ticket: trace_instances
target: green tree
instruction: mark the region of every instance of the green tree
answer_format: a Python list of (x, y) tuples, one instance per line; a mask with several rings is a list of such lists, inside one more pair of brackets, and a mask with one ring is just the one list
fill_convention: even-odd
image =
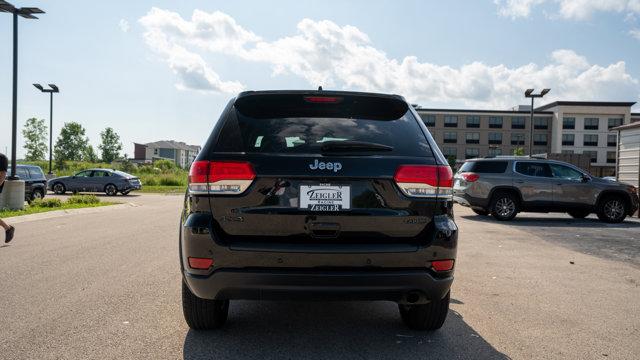
[(94, 149), (92, 145), (88, 145), (85, 149), (85, 150), (83, 154), (83, 161), (94, 163), (98, 162), (99, 160), (97, 154)]
[(44, 119), (31, 118), (26, 121), (22, 132), (25, 142), (24, 148), (26, 151), (25, 160), (30, 161), (44, 160), (48, 149), (46, 142), (47, 140), (47, 127)]
[(101, 150), (102, 161), (109, 163), (119, 158), (119, 154), (122, 149), (122, 144), (119, 136), (111, 127), (107, 127), (105, 130), (100, 133), (101, 139), (101, 144), (97, 147)]
[(455, 171), (456, 167), (456, 162), (457, 160), (455, 156), (451, 155), (450, 154), (447, 158), (448, 163), (452, 170)]
[(54, 147), (54, 155), (57, 164), (66, 161), (78, 161), (82, 160), (86, 148), (90, 140), (85, 135), (86, 131), (82, 126), (82, 125), (76, 122), (68, 122), (70, 123), (65, 123), (62, 129)]
[(513, 150), (513, 155), (518, 156), (524, 156), (524, 148), (522, 147), (518, 147), (514, 149)]

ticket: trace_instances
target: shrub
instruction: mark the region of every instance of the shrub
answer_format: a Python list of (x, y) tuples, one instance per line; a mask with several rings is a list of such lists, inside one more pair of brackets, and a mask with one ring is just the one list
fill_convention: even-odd
[(177, 166), (174, 161), (168, 160), (156, 160), (153, 165), (163, 171), (172, 170), (178, 167)]
[(62, 202), (60, 199), (54, 198), (49, 198), (47, 199), (38, 199), (34, 200), (31, 204), (32, 207), (51, 208), (63, 207), (62, 206)]
[(93, 195), (72, 195), (67, 199), (67, 203), (72, 204), (95, 204), (100, 202), (100, 200), (97, 196)]
[(159, 177), (159, 185), (164, 186), (179, 186), (187, 184), (184, 180), (177, 176), (166, 175)]

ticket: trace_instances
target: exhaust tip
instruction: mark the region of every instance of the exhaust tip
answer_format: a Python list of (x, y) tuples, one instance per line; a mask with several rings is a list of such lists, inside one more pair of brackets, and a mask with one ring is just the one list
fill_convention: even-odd
[(415, 292), (409, 292), (406, 296), (406, 301), (411, 304), (416, 303), (419, 301), (421, 296), (419, 292)]

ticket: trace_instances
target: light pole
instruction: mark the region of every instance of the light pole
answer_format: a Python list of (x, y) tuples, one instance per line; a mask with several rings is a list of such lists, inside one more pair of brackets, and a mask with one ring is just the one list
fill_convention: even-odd
[(533, 154), (533, 140), (534, 118), (534, 98), (541, 98), (548, 93), (551, 89), (545, 88), (538, 94), (533, 94), (534, 89), (527, 89), (525, 92), (525, 97), (531, 97), (530, 122), (530, 129), (529, 150), (529, 156), (531, 157)]
[(48, 174), (52, 176), (52, 126), (53, 98), (53, 94), (59, 92), (59, 88), (54, 84), (48, 84), (51, 89), (45, 89), (39, 84), (33, 84), (37, 89), (44, 93), (50, 93), (50, 124), (49, 128), (50, 132), (49, 151), (49, 169)]
[(17, 8), (11, 4), (3, 0), (0, 0), (0, 12), (5, 12), (13, 14), (13, 87), (12, 110), (12, 139), (11, 158), (12, 160), (10, 180), (17, 180), (16, 166), (17, 126), (17, 83), (18, 69), (17, 65), (18, 59), (18, 16), (28, 19), (37, 19), (37, 17), (32, 14), (40, 14), (45, 12), (40, 9), (33, 7), (27, 7)]

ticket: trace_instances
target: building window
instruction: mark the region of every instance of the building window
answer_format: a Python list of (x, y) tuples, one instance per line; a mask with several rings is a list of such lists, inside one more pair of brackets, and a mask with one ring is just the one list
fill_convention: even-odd
[(466, 148), (465, 151), (465, 159), (475, 158), (479, 157), (479, 149), (475, 148)]
[(457, 143), (457, 133), (453, 132), (444, 132), (443, 137), (444, 143)]
[(488, 143), (491, 144), (502, 144), (502, 133), (489, 133), (488, 136)]
[(480, 116), (467, 116), (466, 119), (466, 127), (469, 128), (479, 128), (480, 126)]
[(544, 134), (534, 134), (534, 136), (533, 141), (534, 145), (540, 146), (547, 145), (547, 135), (546, 133)]
[(446, 115), (444, 118), (444, 126), (447, 127), (457, 127), (458, 119), (458, 117), (456, 116), (450, 115)]
[(596, 134), (585, 134), (583, 140), (583, 146), (598, 146), (598, 135)]
[(616, 152), (614, 151), (608, 151), (607, 154), (607, 158), (606, 162), (615, 164), (616, 162)]
[(502, 154), (502, 149), (497, 147), (493, 147), (495, 148), (489, 148), (488, 151), (488, 155), (491, 156), (501, 156)]
[(575, 129), (575, 118), (573, 117), (564, 117), (563, 120), (563, 129)]
[(503, 124), (503, 118), (501, 117), (497, 117), (493, 116), (495, 117), (489, 117), (489, 128), (502, 128)]
[(574, 146), (575, 136), (574, 134), (562, 134), (562, 145), (569, 146)]
[(479, 144), (480, 133), (466, 133), (466, 143), (469, 144)]
[(424, 120), (423, 121), (427, 127), (435, 127), (436, 120), (436, 116), (434, 115), (423, 115), (420, 117)]
[(457, 157), (457, 149), (453, 147), (443, 147), (442, 149), (444, 157), (451, 157), (449, 156)]
[(617, 135), (615, 134), (609, 134), (607, 137), (607, 146), (612, 147), (618, 146), (617, 145)]
[(535, 117), (534, 120), (534, 129), (548, 129), (548, 118), (544, 117)]
[(158, 148), (154, 148), (154, 155), (158, 155)]
[(514, 129), (525, 129), (525, 117), (512, 117), (511, 120), (511, 128)]
[(525, 138), (524, 134), (518, 133), (512, 133), (511, 136), (511, 145), (524, 145), (524, 142)]
[(599, 126), (599, 118), (585, 118), (584, 121), (584, 129), (587, 130), (598, 130)]
[(583, 151), (583, 155), (587, 155), (590, 159), (590, 162), (595, 163), (597, 162), (597, 151)]
[(609, 118), (608, 121), (608, 128), (610, 129), (614, 127), (621, 126), (623, 123), (623, 119), (621, 118)]

